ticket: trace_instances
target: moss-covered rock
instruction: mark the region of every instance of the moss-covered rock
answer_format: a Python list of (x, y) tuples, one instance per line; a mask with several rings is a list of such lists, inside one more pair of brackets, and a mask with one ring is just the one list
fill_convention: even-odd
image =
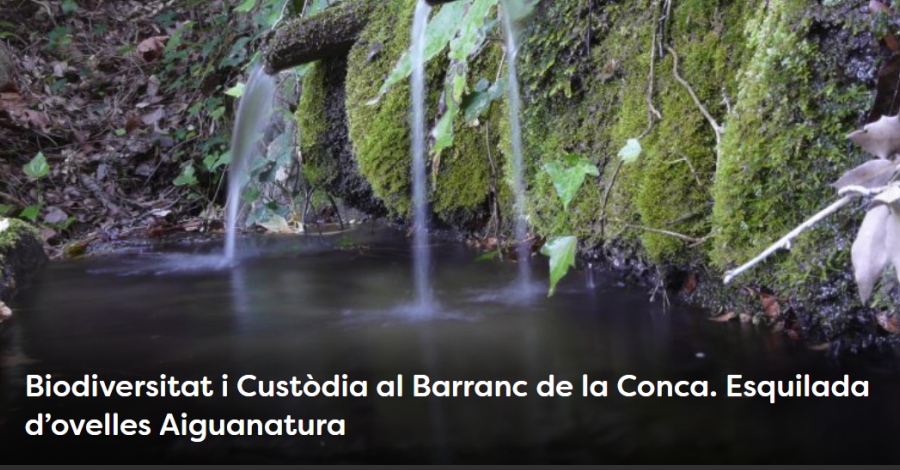
[[(740, 279), (736, 287), (721, 288), (721, 272), (743, 263), (833, 199), (828, 183), (866, 158), (846, 142), (845, 134), (859, 125), (868, 113), (879, 59), (869, 13), (863, 0), (828, 2), (777, 0), (686, 0), (670, 3), (651, 0), (588, 0), (576, 2), (541, 2), (525, 33), (518, 64), (524, 99), (523, 121), (529, 220), (534, 231), (543, 236), (577, 235), (585, 248), (622, 251), (672, 272), (694, 271), (707, 280), (696, 296), (706, 304), (762, 312), (758, 297), (745, 295), (747, 288), (772, 290), (782, 299), (784, 312), (791, 312), (829, 338), (872, 315), (857, 302), (848, 251), (861, 217), (848, 209), (798, 239), (790, 253), (779, 254)], [(409, 86), (399, 84), (376, 105), (367, 105), (408, 45), (414, 0), (377, 3), (349, 57), (347, 74), (349, 134), (360, 171), (392, 213), (409, 214)], [(508, 215), (509, 124), (504, 103), (494, 106), (479, 128), (458, 124), (455, 147), (441, 159), (431, 203), (444, 221), (461, 228), (481, 227), (486, 201), (497, 196)], [(565, 212), (542, 165), (568, 153), (579, 153), (598, 163), (600, 177), (589, 178)], [(429, 67), (429, 123), (433, 123), (446, 62), (437, 59)], [(635, 164), (622, 165), (616, 155), (628, 139), (638, 138), (644, 150)], [(496, 41), (480, 62), (476, 75), (495, 76), (501, 48)], [(875, 303), (883, 309), (895, 309), (896, 289), (886, 282)], [(501, 151), (487, 160), (487, 149)]]
[[(349, 54), (347, 78), (347, 109), (351, 142), (362, 174), (369, 180), (376, 194), (393, 214), (404, 216), (410, 214), (410, 129), (409, 125), (410, 89), (408, 82), (396, 85), (375, 104), (370, 104), (399, 58), (409, 46), (415, 0), (400, 0), (391, 2), (379, 2), (370, 14), (369, 22)], [(439, 162), (433, 160), (429, 172), (437, 185), (429, 192), (433, 209), (443, 221), (458, 226), (465, 226), (484, 219), (491, 193), (491, 182), (499, 173), (502, 163), (499, 157), (492, 168), (488, 150), (499, 142), (499, 113), (491, 113), (479, 126), (471, 127), (460, 122), (455, 125), (455, 146), (442, 155)], [(427, 66), (428, 95), (426, 99), (428, 128), (436, 121), (437, 109), (447, 61), (439, 56)], [(492, 45), (495, 51), (484, 51), (482, 55), (493, 60), (483, 60), (473, 66), (473, 75), (480, 73), (496, 73), (500, 56), (497, 45)]]
[(372, 215), (381, 215), (385, 213), (384, 207), (378, 199), (374, 197), (369, 183), (359, 172), (357, 161), (354, 157), (348, 135), (347, 115), (345, 111), (345, 82), (347, 62), (345, 56), (315, 62), (303, 81), (301, 97), (296, 113), (304, 174), (313, 187), (338, 197), (345, 203)]
[(15, 219), (5, 219), (0, 216), (0, 227), (6, 226), (6, 228), (0, 231), (0, 302), (7, 302), (21, 289), (27, 286), (33, 276), (47, 261), (47, 257), (43, 249), (43, 243), (37, 230), (21, 220)]

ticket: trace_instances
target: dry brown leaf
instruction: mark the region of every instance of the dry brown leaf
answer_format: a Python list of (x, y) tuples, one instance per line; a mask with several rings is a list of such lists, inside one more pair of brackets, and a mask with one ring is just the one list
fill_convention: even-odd
[(887, 206), (877, 206), (867, 212), (851, 249), (851, 257), (861, 301), (865, 304), (870, 297), (876, 283), (889, 260), (886, 245), (886, 229), (890, 211)]
[(687, 277), (681, 290), (682, 295), (689, 295), (693, 293), (696, 289), (699, 283), (698, 276), (694, 273), (688, 273)]
[(881, 328), (890, 333), (895, 334), (900, 330), (900, 315), (893, 313), (882, 311), (875, 314), (876, 321)]
[(847, 186), (862, 186), (868, 188), (877, 188), (886, 185), (891, 179), (897, 169), (897, 165), (893, 161), (882, 159), (877, 159), (868, 161), (845, 173), (839, 180), (832, 184), (833, 188), (840, 189)]
[(733, 311), (729, 311), (725, 313), (724, 314), (708, 318), (712, 321), (717, 322), (727, 322), (734, 318), (737, 314)]
[(828, 342), (824, 342), (826, 343), (814, 344), (816, 345), (811, 345), (807, 348), (813, 351), (824, 351), (829, 349), (832, 343)]
[(858, 145), (867, 152), (879, 158), (888, 159), (900, 151), (900, 116), (883, 116), (881, 119), (865, 126), (862, 130), (858, 130), (848, 135), (848, 139)]
[(12, 311), (4, 302), (0, 301), (0, 321), (7, 319), (12, 316)]
[(759, 292), (758, 295), (763, 307), (763, 309), (766, 315), (771, 318), (775, 318), (781, 315), (782, 310), (777, 298), (775, 295), (770, 294), (762, 292)]
[(137, 53), (147, 63), (153, 62), (161, 58), (164, 49), (169, 36), (155, 36), (143, 40), (137, 47)]
[(142, 118), (137, 115), (138, 114), (131, 112), (133, 113), (129, 113), (128, 117), (124, 126), (126, 132), (130, 133), (142, 127)]

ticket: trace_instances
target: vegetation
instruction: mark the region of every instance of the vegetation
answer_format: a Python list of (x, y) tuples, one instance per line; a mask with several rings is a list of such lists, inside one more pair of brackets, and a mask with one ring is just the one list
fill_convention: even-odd
[[(883, 204), (863, 220), (858, 211), (839, 211), (790, 242), (790, 255), (776, 250), (736, 284), (723, 286), (720, 280), (827, 205), (833, 194), (830, 184), (868, 159), (845, 139), (847, 132), (899, 111), (883, 99), (898, 83), (876, 83), (879, 67), (892, 65), (895, 21), (888, 8), (859, 1), (724, 0), (544, 1), (461, 0), (435, 8), (427, 30), (430, 204), (438, 226), (459, 229), (488, 250), (503, 248), (513, 223), (506, 69), (510, 61), (499, 24), (506, 13), (523, 25), (517, 61), (524, 98), (523, 120), (529, 225), (541, 251), (550, 258), (551, 294), (580, 253), (626, 260), (633, 266), (652, 266), (653, 277), (702, 304), (825, 343), (849, 334), (870, 345), (885, 337), (872, 315), (877, 312), (895, 313), (900, 287), (884, 268), (894, 260), (875, 257), (893, 226)], [(262, 60), (272, 26), (294, 39), (350, 11), (355, 19), (335, 48), (320, 48), (318, 56), (279, 75), (281, 106), (255, 160), (246, 196), (246, 226), (281, 227), (322, 212), (310, 206), (359, 208), (372, 215), (404, 219), (410, 214), (409, 110), (410, 30), (416, 0), (366, 2), (250, 0), (238, 2), (190, 2), (144, 15), (107, 5), (110, 24), (88, 26), (78, 18), (79, 2), (11, 13), (40, 19), (34, 33), (0, 22), (7, 57), (36, 44), (42, 52), (36, 64), (26, 61), (0, 99), (0, 125), (16, 129), (17, 141), (4, 136), (0, 212), (37, 223), (45, 240), (61, 254), (67, 242), (141, 227), (143, 236), (189, 227), (214, 228), (221, 215), (231, 115), (247, 69)], [(124, 33), (131, 23), (160, 33), (134, 39)], [(86, 109), (80, 125), (66, 126), (67, 108)], [(92, 55), (91, 46), (112, 43)]]

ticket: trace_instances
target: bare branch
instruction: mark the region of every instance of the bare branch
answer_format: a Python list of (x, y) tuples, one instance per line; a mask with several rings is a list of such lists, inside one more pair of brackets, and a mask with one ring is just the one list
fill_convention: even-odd
[(736, 277), (746, 271), (763, 261), (780, 249), (789, 249), (791, 241), (803, 232), (848, 204), (854, 199), (854, 196), (845, 196), (813, 216), (773, 244), (759, 255), (747, 263), (733, 270), (726, 272), (723, 283), (727, 284)]

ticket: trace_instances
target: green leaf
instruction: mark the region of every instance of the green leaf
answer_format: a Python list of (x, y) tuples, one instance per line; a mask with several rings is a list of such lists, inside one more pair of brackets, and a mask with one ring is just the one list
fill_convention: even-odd
[(218, 119), (223, 116), (225, 112), (225, 108), (224, 106), (220, 106), (212, 111), (210, 114), (210, 118), (214, 120)]
[(230, 151), (228, 151), (217, 155), (213, 154), (207, 155), (204, 159), (204, 164), (208, 172), (212, 172), (221, 166), (225, 165), (229, 163), (231, 159), (231, 155)]
[(38, 179), (42, 178), (48, 174), (50, 169), (46, 159), (43, 153), (39, 152), (30, 162), (23, 166), (23, 172), (28, 176), (34, 179)]
[(192, 186), (198, 183), (198, 181), (195, 176), (195, 170), (193, 165), (187, 165), (182, 171), (182, 173), (172, 182), (176, 186)]
[(234, 86), (225, 91), (226, 95), (238, 98), (242, 96), (244, 91), (245, 85), (241, 81)]
[(126, 130), (123, 128), (119, 128), (115, 130), (115, 135), (120, 137), (125, 135), (126, 134)]
[(475, 262), (483, 262), (495, 260), (500, 258), (501, 252), (500, 248), (495, 250), (490, 251), (483, 254), (476, 258)]
[(629, 139), (624, 147), (619, 151), (618, 156), (624, 163), (629, 164), (635, 162), (642, 152), (642, 147), (637, 139)]
[(504, 11), (503, 14), (508, 15), (513, 22), (521, 21), (530, 15), (540, 0), (501, 0)]
[(463, 99), (462, 108), (464, 112), (464, 117), (467, 123), (472, 123), (480, 117), (488, 108), (492, 102), (502, 97), (506, 91), (506, 82), (502, 78), (492, 85), (486, 79), (482, 78), (475, 87), (474, 91)]
[(14, 206), (7, 204), (0, 204), (0, 216), (5, 216), (10, 214), (15, 208)]
[[(435, 140), (434, 146), (432, 152), (435, 159), (439, 158), (443, 150), (452, 146), (453, 140), (453, 123), (459, 111), (459, 107), (451, 100), (446, 101), (448, 107), (435, 126), (431, 133)], [(436, 174), (438, 170), (433, 170)]]
[(256, 0), (245, 0), (242, 4), (235, 8), (236, 12), (246, 13), (251, 11), (256, 5)]
[(551, 259), (549, 260), (550, 268), (550, 287), (548, 293), (548, 297), (554, 295), (557, 284), (567, 273), (569, 269), (575, 267), (575, 257), (578, 241), (577, 237), (573, 236), (554, 237), (546, 242), (540, 252)]
[(27, 219), (32, 222), (36, 222), (41, 210), (41, 205), (32, 205), (27, 207), (20, 212), (19, 217)]
[(75, 12), (79, 10), (79, 5), (73, 0), (63, 0), (61, 4), (61, 9), (63, 13), (67, 14)]
[[(435, 16), (431, 19), (426, 27), (426, 37), (424, 49), (424, 62), (427, 63), (440, 52), (444, 50), (457, 31), (464, 14), (467, 2), (459, 1), (443, 5)], [(377, 96), (367, 103), (371, 105), (376, 104), (393, 86), (409, 77), (412, 71), (411, 50), (407, 50), (398, 62), (391, 74), (383, 84)]]
[(543, 167), (550, 177), (566, 211), (569, 205), (582, 185), (587, 175), (595, 176), (599, 176), (599, 172), (595, 164), (583, 156), (576, 154), (568, 154), (562, 159), (545, 163)]

